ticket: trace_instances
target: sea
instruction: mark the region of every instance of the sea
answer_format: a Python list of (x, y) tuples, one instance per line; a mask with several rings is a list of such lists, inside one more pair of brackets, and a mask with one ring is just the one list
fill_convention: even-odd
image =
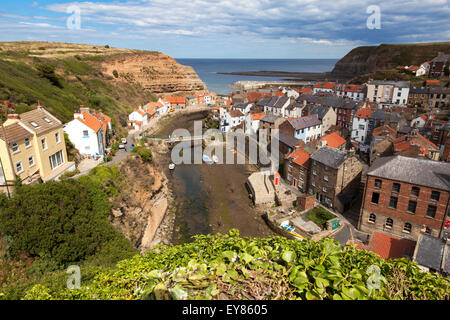
[(206, 85), (211, 93), (212, 91), (218, 94), (228, 94), (234, 90), (228, 86), (236, 81), (269, 81), (274, 80), (278, 81), (288, 79), (285, 77), (271, 77), (251, 76), (229, 75), (217, 74), (217, 72), (238, 72), (261, 71), (307, 72), (328, 72), (333, 69), (338, 59), (192, 59), (178, 58), (177, 60), (180, 64), (193, 67), (197, 74)]

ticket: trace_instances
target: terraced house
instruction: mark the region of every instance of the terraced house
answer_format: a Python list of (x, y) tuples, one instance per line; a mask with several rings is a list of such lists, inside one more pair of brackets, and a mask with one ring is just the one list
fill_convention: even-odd
[(37, 109), (21, 114), (10, 114), (4, 123), (3, 127), (0, 131), (0, 156), (2, 169), (0, 173), (3, 192), (6, 182), (11, 186), (17, 177), (25, 184), (30, 184), (36, 182), (40, 179), (44, 182), (57, 179), (60, 175), (66, 171), (71, 171), (75, 169), (75, 163), (68, 161), (61, 121), (52, 115), (42, 107), (38, 105)]
[(380, 231), (398, 237), (417, 241), (420, 234), (426, 234), (436, 237), (443, 237), (445, 222), (450, 219), (449, 205), (450, 183), (450, 164), (448, 163), (401, 156), (391, 156), (377, 159), (368, 170), (359, 222), (359, 229), (366, 232)]

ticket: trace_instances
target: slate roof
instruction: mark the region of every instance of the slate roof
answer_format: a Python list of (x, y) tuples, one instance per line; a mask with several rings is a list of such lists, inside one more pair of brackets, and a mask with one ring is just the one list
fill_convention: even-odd
[(419, 237), (416, 250), (415, 257), (415, 261), (419, 264), (423, 266), (437, 270), (440, 270), (443, 256), (445, 243), (442, 239), (423, 234)]
[(411, 87), (409, 92), (411, 93), (409, 94), (428, 94), (429, 92), (429, 88), (427, 87)]
[(273, 107), (278, 108), (282, 108), (289, 100), (289, 98), (285, 96), (280, 96), (273, 106)]
[(289, 135), (282, 131), (279, 131), (279, 141), (292, 148), (293, 148), (298, 144), (299, 140), (294, 137)]
[(450, 61), (450, 54), (443, 54), (441, 55), (436, 57), (431, 60), (431, 62), (445, 62)]
[(400, 156), (389, 156), (376, 159), (373, 164), (368, 170), (367, 175), (390, 179), (412, 184), (425, 186), (442, 190), (450, 191), (450, 163)]
[(385, 120), (386, 118), (386, 111), (380, 110), (378, 110), (374, 112), (369, 116), (369, 119), (378, 120)]
[(316, 106), (311, 110), (311, 114), (317, 114), (319, 119), (322, 120), (326, 114), (329, 110), (329, 107)]
[(272, 115), (268, 114), (270, 115), (265, 115), (260, 121), (271, 123), (275, 123), (275, 122), (279, 117)]
[(347, 154), (336, 149), (328, 147), (322, 147), (313, 154), (312, 153), (311, 159), (326, 165), (327, 166), (336, 169), (340, 167), (340, 166), (345, 160), (347, 158)]
[(267, 105), (270, 99), (264, 98), (260, 100), (258, 100), (260, 101), (255, 104), (258, 106), (263, 106)]
[(296, 119), (288, 120), (289, 122), (295, 130), (297, 130), (302, 129), (322, 124), (321, 123), (321, 119), (320, 121), (317, 114), (313, 114), (305, 117), (297, 118)]

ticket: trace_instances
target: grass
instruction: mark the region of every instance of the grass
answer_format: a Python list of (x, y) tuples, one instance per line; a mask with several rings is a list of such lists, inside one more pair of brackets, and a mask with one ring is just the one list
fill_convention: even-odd
[(316, 207), (309, 211), (306, 216), (309, 219), (319, 226), (323, 227), (327, 221), (331, 219), (336, 218), (336, 216), (330, 212), (320, 207)]

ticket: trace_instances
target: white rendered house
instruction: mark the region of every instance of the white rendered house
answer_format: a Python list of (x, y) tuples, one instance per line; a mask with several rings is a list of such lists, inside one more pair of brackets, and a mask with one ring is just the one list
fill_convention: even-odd
[(79, 151), (81, 155), (88, 156), (102, 156), (104, 153), (103, 128), (101, 122), (93, 116), (85, 112), (74, 114), (74, 119), (68, 123), (63, 127), (63, 131), (68, 134), (69, 139)]

